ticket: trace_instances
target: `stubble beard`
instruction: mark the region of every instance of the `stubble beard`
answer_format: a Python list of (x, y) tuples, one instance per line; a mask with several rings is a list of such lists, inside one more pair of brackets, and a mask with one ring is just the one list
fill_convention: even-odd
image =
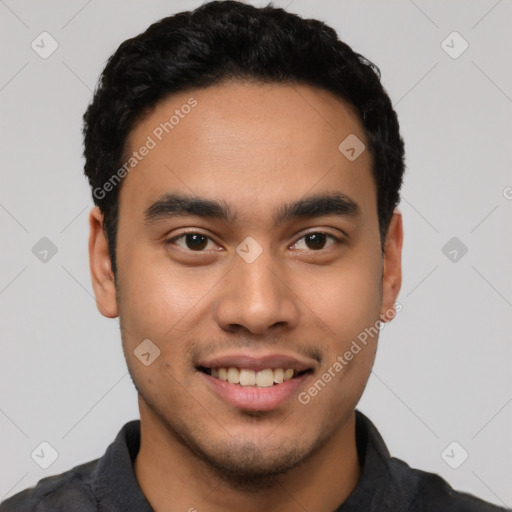
[[(248, 439), (240, 441), (230, 437), (226, 430), (227, 441), (214, 442), (207, 436), (200, 432), (194, 431), (182, 422), (171, 421), (162, 414), (158, 410), (140, 391), (136, 386), (139, 394), (151, 412), (158, 420), (169, 434), (187, 449), (200, 465), (204, 474), (211, 475), (213, 481), (220, 481), (232, 489), (247, 492), (256, 492), (278, 487), (280, 478), (306, 462), (326, 444), (333, 434), (317, 438), (315, 442), (308, 446), (302, 446), (297, 438), (281, 439), (264, 447), (258, 447), (255, 443)], [(262, 415), (258, 413), (248, 413), (247, 416), (257, 417)]]

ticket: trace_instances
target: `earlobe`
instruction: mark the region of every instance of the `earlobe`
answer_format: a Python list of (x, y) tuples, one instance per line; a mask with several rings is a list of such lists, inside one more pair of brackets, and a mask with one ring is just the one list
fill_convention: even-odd
[(110, 318), (114, 318), (118, 316), (118, 311), (114, 275), (112, 271), (108, 247), (108, 243), (103, 228), (103, 215), (97, 206), (91, 210), (89, 217), (90, 232), (89, 235), (89, 260), (92, 283), (98, 309), (103, 316)]
[(390, 321), (395, 316), (394, 305), (398, 296), (401, 286), (402, 277), (401, 262), (403, 239), (403, 233), (402, 214), (397, 210), (395, 210), (389, 226), (385, 244), (385, 248), (383, 266), (382, 289), (381, 320), (385, 322)]

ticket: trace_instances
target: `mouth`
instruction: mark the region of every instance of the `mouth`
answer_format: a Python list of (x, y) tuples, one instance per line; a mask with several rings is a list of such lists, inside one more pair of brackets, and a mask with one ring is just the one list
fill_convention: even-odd
[(217, 397), (237, 410), (254, 411), (270, 411), (285, 407), (307, 382), (318, 367), (317, 361), (310, 358), (304, 358), (295, 354), (240, 351), (236, 353), (219, 355), (210, 359), (196, 361), (195, 366), (198, 375), (202, 377), (204, 385)]
[(210, 367), (199, 366), (197, 369), (201, 372), (213, 378), (241, 387), (266, 388), (278, 386), (288, 381), (299, 378), (308, 374), (313, 373), (313, 369), (309, 368), (301, 371), (291, 368), (267, 368), (256, 370), (249, 368), (225, 367)]

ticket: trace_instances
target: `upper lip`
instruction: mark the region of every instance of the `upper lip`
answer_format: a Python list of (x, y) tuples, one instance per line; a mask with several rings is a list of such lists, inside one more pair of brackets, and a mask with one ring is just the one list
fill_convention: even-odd
[(249, 369), (256, 371), (267, 369), (292, 369), (298, 372), (314, 369), (315, 361), (285, 354), (273, 353), (262, 355), (256, 355), (248, 353), (233, 353), (202, 360), (198, 362), (197, 367), (210, 368), (227, 368), (231, 367)]

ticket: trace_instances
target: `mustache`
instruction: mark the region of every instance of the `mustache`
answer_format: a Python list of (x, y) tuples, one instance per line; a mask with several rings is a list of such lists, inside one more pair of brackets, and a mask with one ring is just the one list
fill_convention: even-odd
[(252, 349), (257, 350), (264, 349), (281, 350), (294, 353), (314, 360), (321, 364), (324, 359), (324, 351), (321, 344), (300, 343), (293, 339), (281, 335), (269, 337), (261, 338), (245, 336), (228, 339), (224, 341), (216, 340), (212, 342), (201, 342), (195, 339), (189, 341), (187, 351), (189, 357), (193, 360), (205, 358), (216, 353), (230, 349), (234, 351), (245, 349)]

